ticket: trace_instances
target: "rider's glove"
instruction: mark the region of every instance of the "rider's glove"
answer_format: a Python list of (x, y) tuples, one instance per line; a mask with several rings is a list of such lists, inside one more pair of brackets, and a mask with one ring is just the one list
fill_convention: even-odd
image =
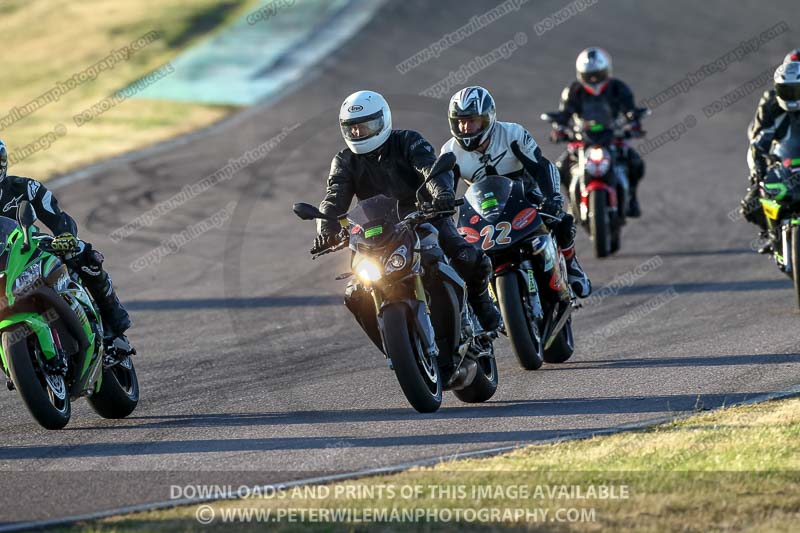
[(541, 204), (540, 212), (545, 215), (559, 219), (563, 216), (563, 210), (561, 202), (553, 199), (547, 199)]
[(453, 211), (455, 208), (455, 196), (454, 192), (448, 190), (440, 192), (433, 200), (433, 209), (436, 211)]
[(313, 255), (321, 252), (328, 248), (332, 247), (339, 243), (338, 234), (330, 232), (322, 229), (315, 239), (312, 247), (310, 251)]
[(52, 240), (50, 245), (53, 250), (60, 253), (65, 254), (71, 253), (76, 251), (79, 249), (78, 240), (75, 236), (70, 233), (66, 232), (59, 235)]

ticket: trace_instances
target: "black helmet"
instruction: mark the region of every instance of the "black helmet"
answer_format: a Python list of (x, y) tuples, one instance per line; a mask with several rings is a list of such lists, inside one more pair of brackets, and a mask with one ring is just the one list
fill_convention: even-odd
[[(461, 147), (467, 151), (474, 151), (489, 138), (496, 122), (496, 109), (494, 100), (487, 89), (477, 86), (472, 86), (463, 89), (455, 94), (451, 99), (449, 104), (448, 115), (451, 133)], [(471, 133), (461, 133), (458, 123), (459, 119), (468, 117), (480, 117), (481, 123), (479, 130)]]

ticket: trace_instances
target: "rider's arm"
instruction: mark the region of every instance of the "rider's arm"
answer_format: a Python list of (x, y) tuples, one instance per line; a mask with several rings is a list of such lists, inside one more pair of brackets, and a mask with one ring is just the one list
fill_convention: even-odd
[(533, 177), (546, 198), (559, 203), (564, 203), (560, 191), (560, 178), (557, 168), (542, 153), (540, 148), (527, 130), (518, 125), (512, 132), (511, 150), (520, 162), (527, 173)]
[[(454, 189), (459, 179), (463, 178), (459, 165), (456, 163), (453, 169), (453, 175)], [(443, 145), (440, 152), (440, 156), (451, 152), (456, 153), (452, 150), (453, 140), (452, 138)], [(463, 179), (469, 183), (466, 178)]]
[[(341, 151), (332, 160), (330, 172), (327, 182), (326, 194), (319, 207), (320, 211), (328, 215), (338, 216), (344, 214), (349, 207), (355, 193), (355, 189), (353, 185), (352, 177), (354, 169), (348, 167), (345, 157)], [(330, 233), (335, 233), (339, 231), (339, 226), (334, 222), (322, 220), (318, 222), (320, 233), (323, 229)]]
[(615, 78), (611, 81), (617, 84), (616, 93), (619, 104), (619, 109), (621, 113), (626, 114), (630, 112), (634, 112), (636, 109), (633, 92), (627, 84), (618, 79)]
[[(420, 184), (428, 178), (430, 170), (436, 160), (436, 152), (432, 145), (417, 132), (410, 130), (406, 132), (406, 156), (409, 163), (416, 173)], [(438, 174), (431, 179), (427, 185), (427, 189), (434, 199), (444, 192), (454, 193), (454, 180), (453, 173), (449, 171)]]
[(579, 104), (577, 96), (578, 92), (575, 87), (574, 83), (563, 89), (559, 105), (559, 111), (561, 111), (567, 119), (575, 114), (580, 114)]
[(752, 139), (748, 149), (747, 160), (750, 171), (751, 179), (762, 178), (766, 172), (768, 165), (768, 160), (767, 156), (775, 131), (774, 124), (771, 128), (763, 129)]
[(59, 208), (58, 202), (55, 196), (43, 185), (39, 182), (30, 178), (18, 177), (8, 177), (14, 180), (13, 184), (16, 190), (22, 192), (24, 189), (24, 197), (30, 202), (36, 213), (38, 219), (55, 235), (59, 235), (63, 233), (70, 233), (76, 237), (78, 232), (77, 225), (73, 218)]
[(748, 129), (748, 139), (752, 141), (763, 131), (774, 127), (775, 114), (772, 109), (775, 100), (773, 94), (769, 91), (765, 91), (760, 99), (755, 116)]

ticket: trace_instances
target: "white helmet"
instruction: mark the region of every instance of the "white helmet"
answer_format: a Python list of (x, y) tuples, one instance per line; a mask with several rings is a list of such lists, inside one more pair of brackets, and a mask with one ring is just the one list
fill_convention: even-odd
[(800, 62), (795, 61), (783, 64), (777, 68), (774, 75), (775, 93), (779, 106), (784, 110), (790, 112), (795, 112), (800, 111)]
[(577, 58), (576, 63), (576, 67), (577, 79), (590, 94), (597, 95), (601, 94), (606, 88), (608, 80), (611, 76), (612, 68), (611, 56), (601, 48), (593, 47), (583, 49)]
[(344, 140), (351, 151), (356, 154), (364, 154), (374, 151), (383, 145), (390, 135), (392, 126), (391, 111), (386, 101), (380, 94), (370, 91), (358, 91), (347, 97), (341, 107), (339, 115), (339, 123)]
[[(467, 151), (474, 151), (488, 139), (492, 132), (496, 122), (496, 109), (495, 102), (488, 90), (479, 86), (470, 86), (459, 91), (451, 97), (448, 109), (448, 115), (451, 133), (461, 147)], [(462, 133), (459, 128), (459, 119), (471, 118), (473, 117), (480, 118), (480, 125), (477, 131), (469, 133)]]

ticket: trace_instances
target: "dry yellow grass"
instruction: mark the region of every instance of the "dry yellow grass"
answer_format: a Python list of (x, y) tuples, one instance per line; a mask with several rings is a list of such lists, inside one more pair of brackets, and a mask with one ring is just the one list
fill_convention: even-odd
[(254, 0), (143, 0), (129, 1), (107, 0), (84, 0), (80, 2), (63, 2), (55, 0), (5, 0), (3, 4), (0, 25), (3, 38), (2, 74), (3, 85), (0, 94), (0, 124), (13, 108), (23, 106), (109, 55), (114, 50), (122, 48), (151, 31), (159, 31), (160, 38), (98, 75), (95, 79), (81, 84), (57, 100), (4, 128), (0, 133), (15, 160), (21, 157), (24, 148), (52, 132), (50, 146), (15, 163), (9, 172), (43, 179), (110, 156), (145, 146), (212, 123), (231, 111), (229, 107), (134, 99), (127, 100), (80, 128), (72, 121), (74, 116), (174, 58), (182, 50), (208, 35), (254, 5)]

